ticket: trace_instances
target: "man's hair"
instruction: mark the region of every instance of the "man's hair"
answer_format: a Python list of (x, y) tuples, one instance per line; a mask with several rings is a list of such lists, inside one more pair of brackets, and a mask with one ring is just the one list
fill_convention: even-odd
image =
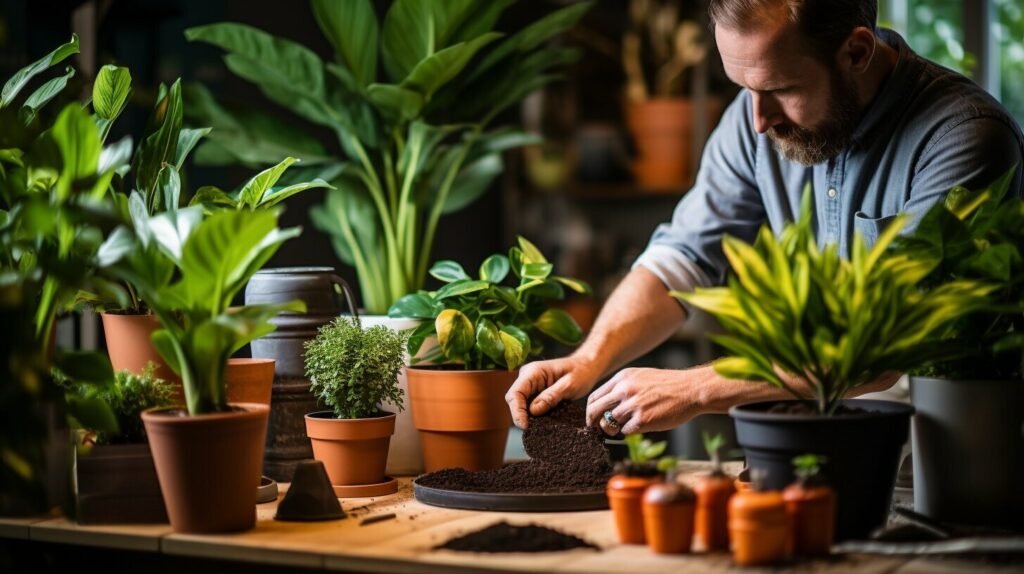
[(721, 25), (727, 28), (742, 31), (748, 31), (755, 28), (768, 16), (773, 16), (784, 10), (790, 22), (796, 24), (818, 57), (829, 63), (841, 44), (855, 28), (863, 26), (871, 30), (875, 29), (878, 10), (878, 0), (710, 0), (709, 13), (712, 25)]

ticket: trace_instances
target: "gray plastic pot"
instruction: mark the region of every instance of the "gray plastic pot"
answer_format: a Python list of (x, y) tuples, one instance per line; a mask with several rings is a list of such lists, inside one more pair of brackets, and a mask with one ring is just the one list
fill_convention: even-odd
[(1024, 445), (1024, 380), (976, 381), (911, 377), (911, 395), (916, 411), (912, 427), (913, 444), (914, 496), (915, 510), (937, 520), (965, 525), (1022, 526), (1024, 519)]

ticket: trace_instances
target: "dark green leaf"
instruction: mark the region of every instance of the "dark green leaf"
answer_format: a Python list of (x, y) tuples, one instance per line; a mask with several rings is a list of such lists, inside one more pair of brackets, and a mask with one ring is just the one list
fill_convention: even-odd
[(500, 336), (497, 328), (492, 321), (482, 318), (477, 321), (476, 328), (476, 345), (484, 354), (500, 364), (505, 364), (505, 348)]
[(389, 317), (404, 318), (435, 319), (444, 307), (424, 292), (420, 292), (406, 295), (402, 297), (391, 306), (388, 312)]
[(573, 318), (563, 310), (555, 308), (546, 310), (534, 323), (537, 328), (557, 341), (567, 345), (577, 345), (582, 339), (582, 332), (580, 328)]
[(488, 288), (490, 284), (486, 281), (476, 280), (460, 280), (446, 285), (437, 291), (434, 298), (441, 300), (453, 297), (465, 295), (483, 290)]
[(57, 355), (55, 365), (65, 376), (74, 381), (99, 385), (107, 384), (113, 381), (114, 375), (110, 362), (106, 355), (90, 351), (63, 351)]
[(429, 271), (430, 275), (445, 283), (450, 283), (465, 280), (469, 280), (470, 278), (461, 265), (456, 262), (448, 260), (443, 260), (435, 263)]
[(337, 60), (349, 70), (361, 85), (365, 87), (375, 81), (376, 75), (378, 36), (378, 22), (370, 0), (348, 0), (341, 2), (334, 0), (313, 0), (312, 8), (318, 24), (334, 48)]
[(23, 105), (23, 108), (27, 108), (34, 112), (40, 109), (66, 88), (69, 79), (73, 77), (75, 73), (74, 68), (68, 66), (65, 71), (65, 74), (49, 80), (34, 91), (26, 100)]
[(481, 279), (493, 283), (501, 283), (508, 275), (510, 268), (509, 260), (505, 256), (496, 254), (488, 257), (481, 265), (479, 273)]
[(4, 85), (0, 94), (0, 108), (8, 106), (31, 79), (48, 68), (59, 63), (68, 57), (79, 52), (79, 40), (77, 34), (72, 34), (71, 41), (60, 46), (42, 58), (16, 72)]

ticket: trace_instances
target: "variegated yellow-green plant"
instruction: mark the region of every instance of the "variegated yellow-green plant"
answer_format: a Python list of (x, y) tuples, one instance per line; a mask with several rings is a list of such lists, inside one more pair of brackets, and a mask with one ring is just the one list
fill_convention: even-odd
[[(906, 223), (904, 216), (896, 218), (869, 250), (862, 236), (855, 236), (850, 259), (842, 257), (834, 244), (819, 250), (813, 233), (810, 194), (805, 194), (800, 222), (787, 225), (779, 238), (765, 225), (753, 245), (727, 236), (722, 245), (733, 270), (726, 286), (670, 294), (716, 316), (728, 333), (712, 338), (732, 355), (714, 362), (715, 371), (728, 378), (765, 382), (785, 390), (800, 400), (813, 400), (822, 414), (833, 414), (844, 396), (854, 388), (873, 381), (886, 372), (906, 372), (946, 356), (950, 349), (937, 341), (947, 327), (961, 315), (982, 307), (993, 287), (981, 281), (952, 280), (925, 292), (918, 288), (919, 282), (931, 272), (935, 262), (887, 250)], [(803, 381), (806, 385), (793, 385), (792, 381)]]

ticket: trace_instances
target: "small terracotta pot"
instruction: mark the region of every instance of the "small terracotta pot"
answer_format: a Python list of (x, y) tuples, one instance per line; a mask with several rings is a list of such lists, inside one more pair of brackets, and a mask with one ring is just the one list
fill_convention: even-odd
[(269, 407), (260, 403), (231, 404), (232, 411), (191, 416), (178, 408), (149, 410), (142, 414), (172, 529), (180, 533), (208, 533), (238, 531), (253, 528), (256, 520), (256, 497), (259, 484)]
[(275, 360), (260, 358), (230, 358), (225, 371), (225, 378), (227, 389), (227, 398), (229, 403), (256, 403), (269, 405), (271, 401), (271, 396), (275, 370)]
[[(640, 102), (629, 102), (626, 111), (627, 122), (635, 142), (638, 156), (633, 165), (634, 176), (642, 187), (657, 190), (673, 191), (693, 180), (694, 172), (691, 159), (693, 129), (696, 107), (691, 99), (684, 98), (658, 98)], [(716, 99), (708, 99), (708, 130), (712, 129), (722, 107)]]
[(648, 545), (653, 552), (661, 554), (677, 554), (690, 552), (692, 544), (695, 508), (695, 494), (688, 488), (683, 485), (674, 483), (652, 484), (644, 492), (642, 509), (645, 535)]
[(733, 479), (724, 474), (713, 473), (697, 481), (694, 489), (697, 499), (695, 517), (695, 535), (703, 544), (706, 551), (727, 551), (730, 546), (728, 523), (728, 507), (730, 498), (736, 494), (736, 488)]
[(612, 476), (607, 485), (606, 492), (614, 518), (619, 541), (624, 544), (644, 544), (646, 540), (644, 525), (643, 505), (642, 501), (645, 490), (651, 485), (661, 481), (661, 476), (643, 477), (620, 475)]
[(460, 467), (471, 471), (495, 469), (502, 467), (508, 434), (512, 421), (504, 396), (518, 375), (518, 371), (487, 370), (479, 371), (462, 371), (431, 367), (407, 367), (406, 371), (414, 425), (420, 431), (423, 447), (425, 468), (427, 472), (453, 467)]
[(390, 439), (395, 429), (396, 414), (380, 412), (378, 416), (358, 419), (337, 419), (332, 411), (322, 411), (305, 415), (306, 432), (311, 441), (315, 459), (323, 462), (332, 485), (354, 485), (377, 484), (385, 481), (385, 471)]
[(184, 393), (180, 377), (171, 370), (151, 342), (151, 334), (161, 326), (155, 315), (136, 315), (101, 313), (108, 354), (114, 371), (128, 370), (139, 375), (151, 361), (155, 365), (154, 376), (164, 380), (171, 384), (174, 389), (173, 400), (179, 404), (184, 404)]
[(834, 536), (836, 499), (834, 490), (826, 485), (803, 485), (795, 483), (785, 489), (782, 494), (793, 529), (793, 553), (802, 556), (826, 556), (830, 554)]
[(776, 491), (764, 491), (750, 490), (734, 495), (729, 502), (729, 530), (732, 541), (733, 557), (735, 563), (742, 566), (769, 565), (777, 563), (787, 558), (791, 544), (791, 526), (782, 495)]

